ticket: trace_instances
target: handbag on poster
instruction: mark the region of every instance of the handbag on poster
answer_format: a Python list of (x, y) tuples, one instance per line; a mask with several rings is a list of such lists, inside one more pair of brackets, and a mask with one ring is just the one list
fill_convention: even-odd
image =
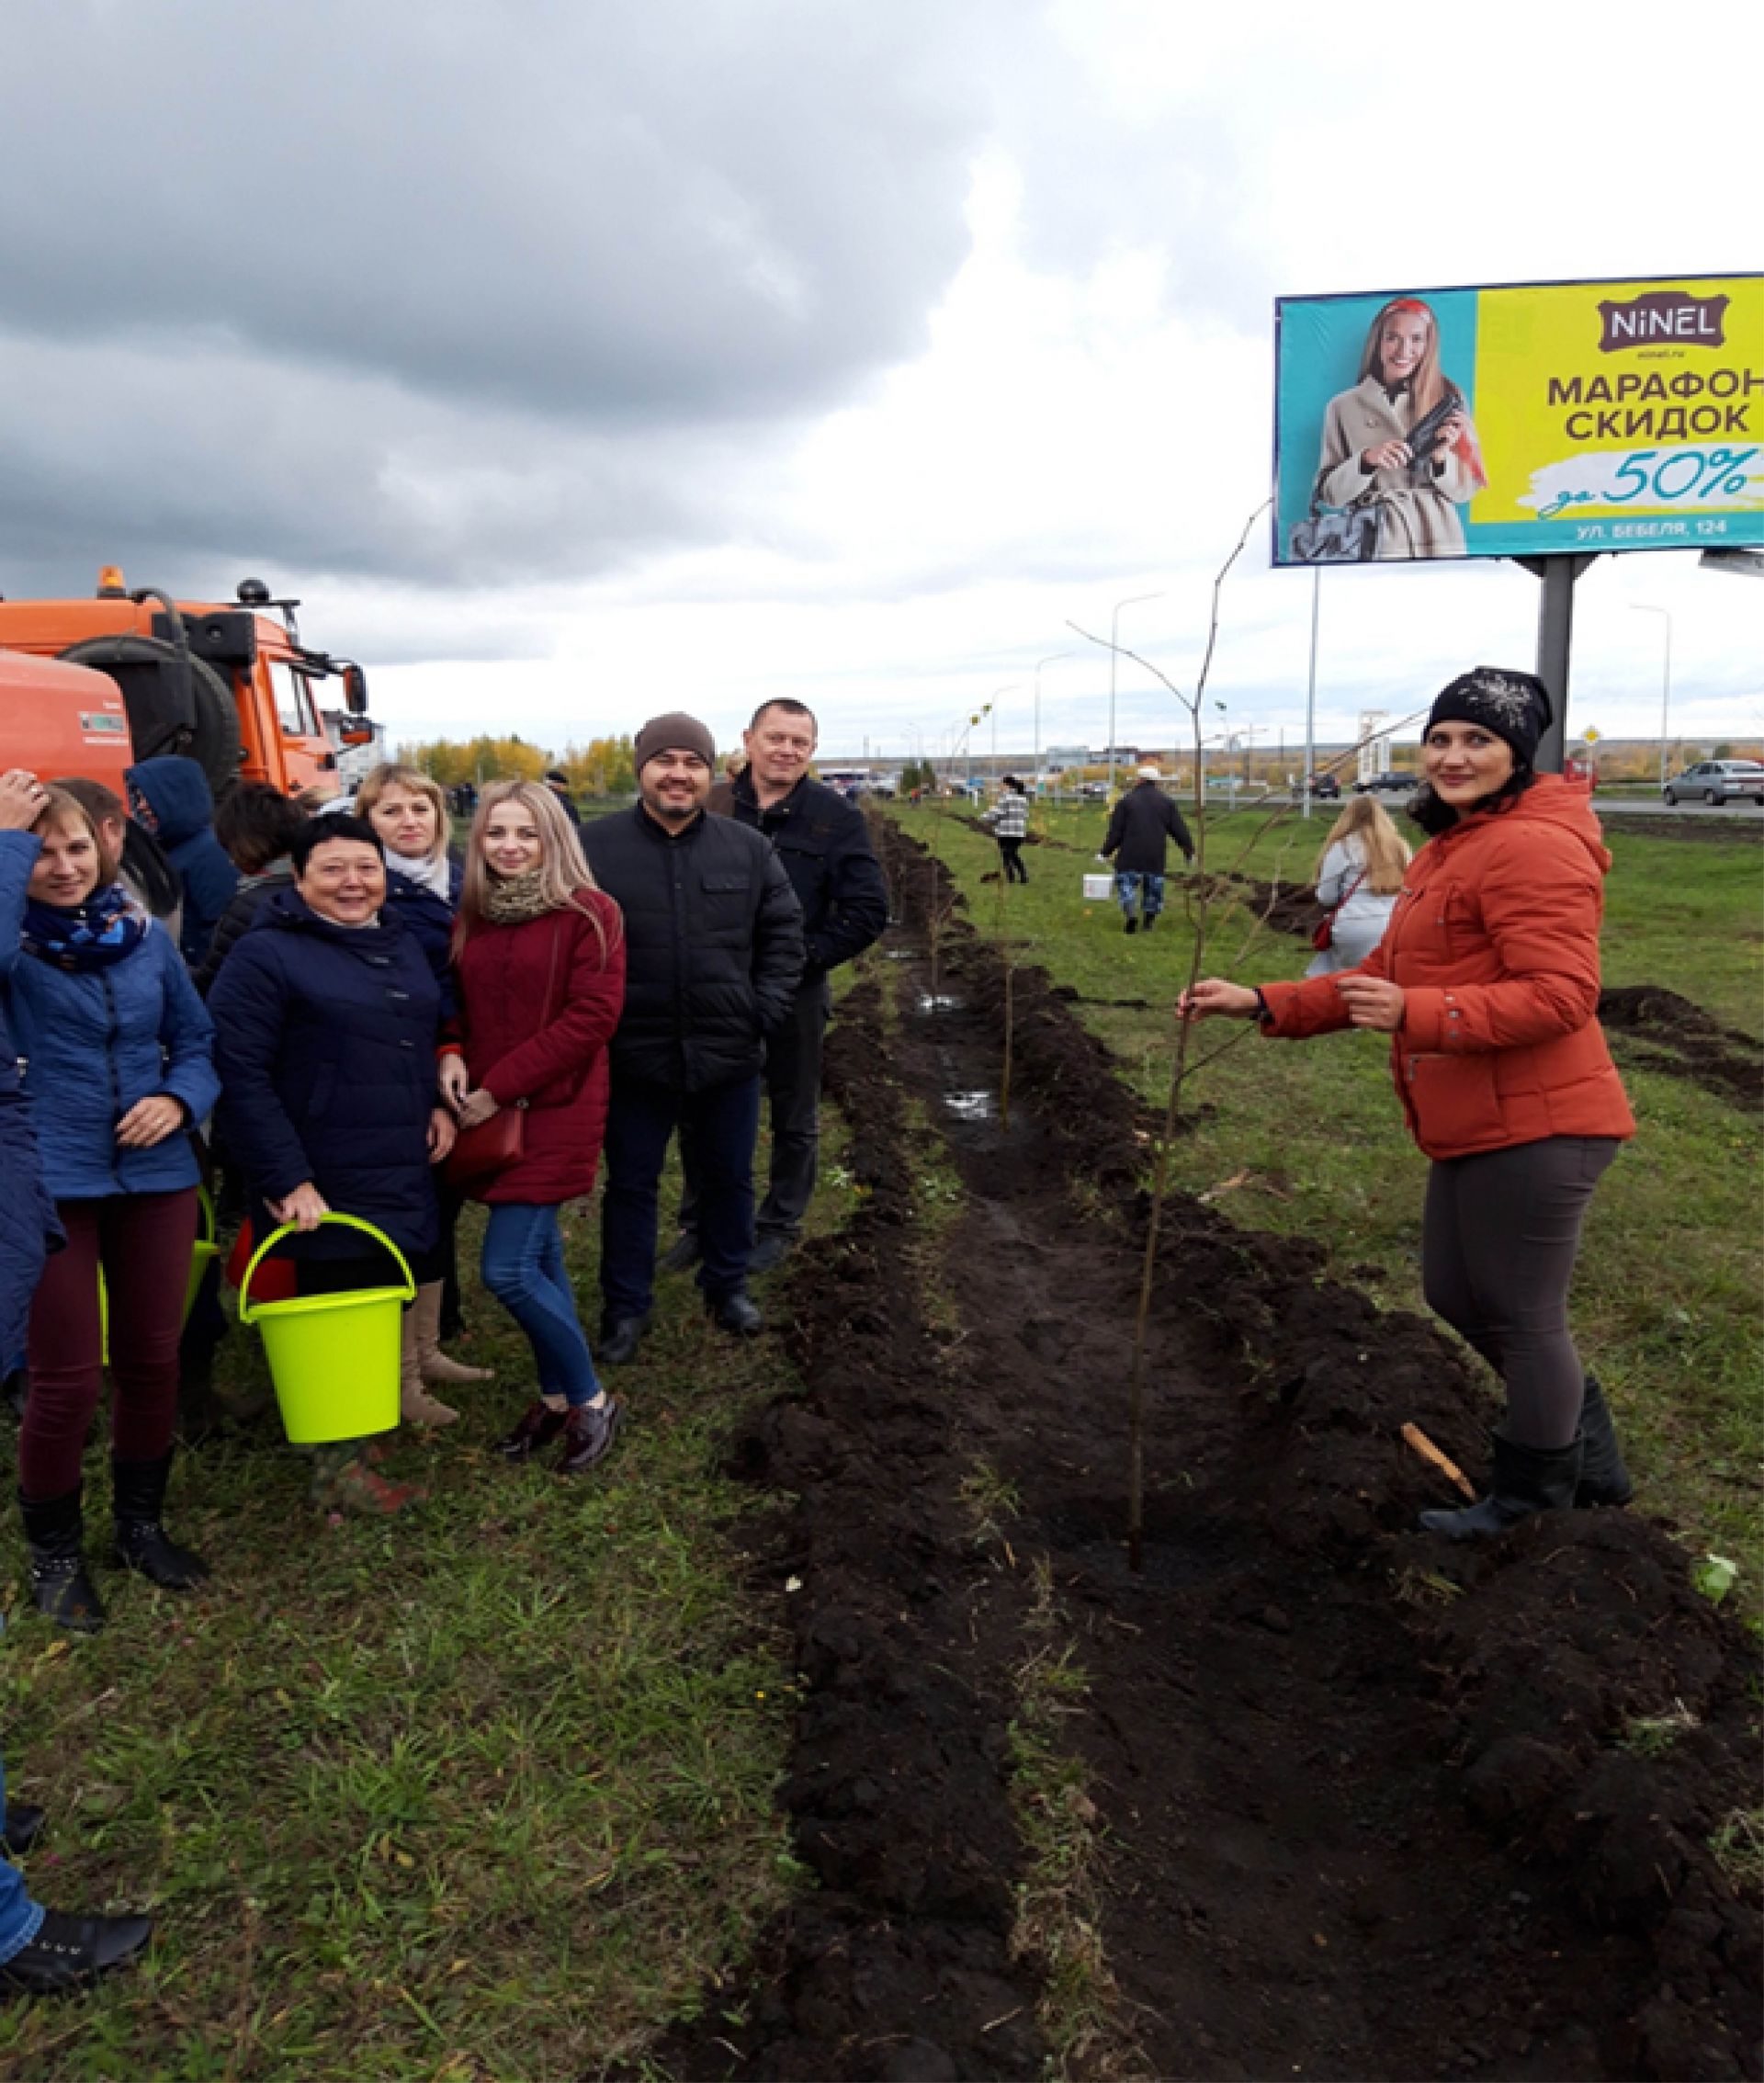
[(1296, 561), (1316, 563), (1376, 560), (1379, 552), (1384, 514), (1383, 503), (1375, 499), (1344, 507), (1314, 506), (1309, 517), (1293, 526), (1290, 538), (1291, 555)]

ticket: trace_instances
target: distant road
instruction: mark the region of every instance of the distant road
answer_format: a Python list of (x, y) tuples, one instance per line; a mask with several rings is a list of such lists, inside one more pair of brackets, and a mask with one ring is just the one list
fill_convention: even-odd
[(1735, 819), (1758, 821), (1764, 814), (1758, 805), (1750, 803), (1736, 803), (1713, 806), (1702, 803), (1681, 803), (1675, 807), (1668, 805), (1662, 798), (1622, 797), (1595, 793), (1592, 803), (1601, 820), (1614, 815), (1645, 814), (1658, 817), (1711, 819)]

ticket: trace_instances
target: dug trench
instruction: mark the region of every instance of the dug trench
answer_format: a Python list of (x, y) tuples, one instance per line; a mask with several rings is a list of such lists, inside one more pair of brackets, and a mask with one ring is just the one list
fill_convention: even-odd
[[(1180, 2077), (1747, 2077), (1758, 2075), (1758, 1903), (1710, 1847), (1724, 1820), (1756, 1803), (1747, 1638), (1691, 1587), (1682, 1549), (1638, 1513), (1558, 1514), (1470, 1554), (1409, 1533), (1417, 1510), (1446, 1496), (1399, 1438), (1411, 1420), (1464, 1466), (1481, 1466), (1489, 1397), (1443, 1337), (1326, 1277), (1320, 1253), (1177, 1197), (1168, 1208), (1147, 1332), (1150, 1404), (1145, 1570), (1125, 1564), (1125, 1426), (1150, 1129), (1107, 1057), (1036, 969), (1008, 975), (997, 946), (972, 933), (939, 863), (884, 825), (899, 918), (885, 965), (848, 999), (829, 1041), (829, 1091), (852, 1121), (860, 1214), (806, 1259), (786, 1295), (804, 1395), (772, 1407), (740, 1443), (747, 1472), (795, 1493), (782, 1541), (804, 1699), (786, 1800), (799, 1857), (820, 1884), (775, 1930), (752, 1981), (660, 2055), (673, 2074), (849, 2077), (1028, 2076), (1037, 2067), (1038, 1958), (1012, 1939), (1025, 1857), (1012, 1828), (1010, 1724), (1036, 1565), (1048, 1571), (1089, 1692), (1064, 1725), (1105, 1835), (1100, 1934), (1117, 1993), (1116, 2072)], [(944, 1317), (926, 1319), (918, 1176), (929, 1155), (954, 1169), (964, 1194), (934, 1255)], [(963, 1499), (979, 1469), (988, 1478), (999, 1538), (982, 1546)], [(999, 1104), (1007, 991), (1013, 1058), (1009, 1123)], [(913, 1147), (913, 1120), (933, 1122), (934, 1153)]]

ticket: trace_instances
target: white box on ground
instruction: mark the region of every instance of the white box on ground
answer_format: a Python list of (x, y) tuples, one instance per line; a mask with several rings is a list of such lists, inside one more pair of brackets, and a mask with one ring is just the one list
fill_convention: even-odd
[(1114, 888), (1114, 877), (1110, 874), (1087, 874), (1082, 877), (1084, 901), (1104, 901), (1112, 898)]

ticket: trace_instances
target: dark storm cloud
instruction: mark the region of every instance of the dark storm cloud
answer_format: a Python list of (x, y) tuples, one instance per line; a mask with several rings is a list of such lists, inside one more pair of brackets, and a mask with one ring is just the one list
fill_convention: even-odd
[(800, 409), (922, 343), (926, 314), (965, 252), (965, 171), (980, 119), (971, 73), (926, 0), (872, 6), (738, 0), (561, 6), (528, 0), (405, 6), (316, 0), (294, 12), (244, 12), (232, 0), (105, 6), (56, 0), (12, 12), (0, 112), (11, 176), (0, 185), (0, 270), (8, 324), (67, 340), (214, 332), (254, 352), (393, 376), (405, 387), (526, 407), (592, 424)]
[(388, 6), (319, 0), (293, 13), (244, 12), (230, 0), (29, 1), (11, 11), (0, 91), (0, 590), (86, 590), (99, 558), (122, 559), (144, 579), (210, 592), (233, 567), (393, 578), (454, 588), (606, 574), (646, 554), (727, 537), (778, 440), (923, 343), (929, 315), (966, 255), (967, 170), (988, 120), (981, 51), (994, 0), (951, 23), (927, 0), (830, 6), (825, 0), (653, 0), (653, 4)]

